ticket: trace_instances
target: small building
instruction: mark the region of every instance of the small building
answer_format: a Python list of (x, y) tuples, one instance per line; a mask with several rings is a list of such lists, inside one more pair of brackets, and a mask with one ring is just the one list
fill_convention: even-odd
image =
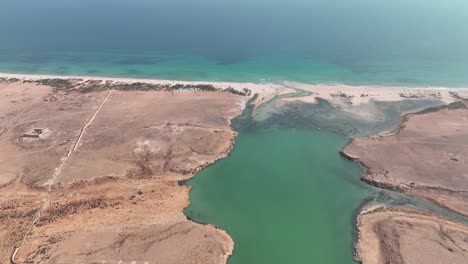
[(30, 132), (23, 134), (22, 138), (23, 137), (30, 138), (39, 138), (42, 133), (43, 135), (43, 131), (44, 132), (42, 128), (33, 128)]

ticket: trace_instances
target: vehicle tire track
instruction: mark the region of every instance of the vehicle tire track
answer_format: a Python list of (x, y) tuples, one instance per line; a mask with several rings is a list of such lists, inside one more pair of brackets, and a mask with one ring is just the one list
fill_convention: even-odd
[[(44, 186), (47, 186), (49, 193), (52, 189), (52, 186), (60, 174), (66, 162), (73, 152), (73, 151), (77, 149), (80, 142), (86, 130), (93, 121), (96, 116), (111, 94), (112, 90), (109, 90), (107, 94), (86, 124), (82, 128), (78, 137), (77, 141), (72, 146), (56, 169), (51, 179), (44, 183)], [(25, 242), (28, 236), (35, 227), (43, 212), (47, 209), (50, 202), (50, 198), (45, 198), (42, 206), (33, 221), (30, 228), (28, 230), (21, 241), (21, 243), (16, 247), (12, 253), (10, 260), (11, 264), (17, 264), (15, 258), (17, 254)]]
[(83, 126), (77, 139), (65, 156), (65, 157), (62, 158), (61, 162), (50, 179), (45, 183), (44, 182), (44, 186), (48, 186), (50, 190), (52, 185), (53, 185), (60, 174), (64, 166), (71, 155), (78, 147), (84, 134), (85, 133), (87, 128), (92, 122), (98, 113), (109, 97), (112, 91), (113, 90), (109, 90), (109, 91), (98, 107), (94, 112), (93, 114), (86, 124)]

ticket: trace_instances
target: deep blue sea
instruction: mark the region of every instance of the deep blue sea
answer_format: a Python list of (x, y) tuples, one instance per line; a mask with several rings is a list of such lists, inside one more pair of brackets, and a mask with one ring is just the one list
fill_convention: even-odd
[(0, 72), (36, 73), (156, 78), (188, 80), (247, 81), (255, 82), (288, 80), (309, 83), (331, 83), (424, 86), (468, 86), (468, 0), (240, 0), (1, 0), (0, 17)]

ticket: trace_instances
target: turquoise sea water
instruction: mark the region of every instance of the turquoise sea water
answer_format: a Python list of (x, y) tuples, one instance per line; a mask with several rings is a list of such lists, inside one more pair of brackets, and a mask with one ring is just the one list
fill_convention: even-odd
[(4, 0), (0, 9), (0, 72), (10, 72), (113, 76), (194, 80), (249, 81), (255, 82), (288, 80), (309, 83), (336, 83), (397, 85), (468, 86), (468, 6), (468, 2), (463, 0), (288, 0), (157, 0), (84, 0), (80, 1), (64, 0), (24, 1)]

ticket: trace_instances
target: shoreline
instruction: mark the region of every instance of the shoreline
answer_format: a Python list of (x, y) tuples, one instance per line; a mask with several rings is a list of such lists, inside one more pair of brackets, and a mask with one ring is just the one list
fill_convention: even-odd
[(225, 257), (223, 263), (227, 263), (230, 257), (233, 255), (235, 247), (235, 242), (231, 235), (226, 230), (215, 224), (198, 221), (188, 216), (185, 212), (186, 209), (189, 208), (192, 202), (191, 198), (191, 194), (193, 186), (187, 184), (187, 182), (193, 179), (197, 176), (199, 172), (221, 160), (226, 158), (230, 156), (235, 147), (235, 143), (239, 133), (232, 127), (231, 123), (233, 119), (243, 114), (242, 110), (238, 115), (229, 117), (229, 125), (230, 129), (234, 132), (233, 137), (230, 141), (230, 146), (228, 150), (224, 153), (220, 154), (215, 160), (207, 164), (205, 164), (195, 169), (194, 173), (189, 177), (185, 179), (177, 181), (177, 184), (186, 188), (188, 188), (187, 203), (181, 212), (185, 216), (186, 220), (196, 224), (213, 228), (219, 232), (229, 240), (228, 247), (228, 252), (223, 256)]
[(90, 80), (95, 81), (110, 81), (116, 83), (123, 83), (127, 84), (138, 83), (157, 84), (162, 85), (173, 85), (177, 84), (188, 85), (193, 85), (210, 84), (222, 89), (233, 88), (239, 90), (246, 88), (250, 89), (254, 92), (261, 93), (277, 91), (276, 89), (283, 88), (282, 86), (268, 83), (260, 84), (245, 82), (247, 83), (206, 81), (182, 81), (176, 80), (154, 79), (127, 78), (123, 77), (88, 76), (79, 76), (65, 75), (27, 74), (5, 73), (0, 72), (0, 78), (14, 79), (18, 79), (22, 81), (26, 81), (30, 80), (34, 81), (46, 79), (52, 79), (75, 80), (80, 79), (86, 81)]
[(218, 85), (222, 88), (227, 87), (231, 85), (247, 87), (286, 87), (287, 85), (330, 88), (357, 88), (390, 89), (423, 90), (429, 90), (438, 91), (449, 90), (468, 91), (468, 86), (448, 86), (432, 85), (386, 84), (349, 84), (337, 82), (325, 83), (305, 83), (294, 81), (286, 80), (270, 81), (266, 80), (257, 82), (253, 81), (213, 81), (209, 80), (203, 81), (198, 80), (164, 79), (149, 77), (147, 78), (143, 77), (139, 78), (135, 77), (100, 76), (86, 75), (70, 75), (48, 74), (0, 72), (0, 78), (8, 78), (29, 79), (34, 80), (54, 78), (61, 79), (72, 79), (95, 80), (106, 80), (125, 83), (137, 83), (135, 82), (154, 84), (209, 84)]
[(468, 88), (431, 87), (408, 87), (386, 86), (360, 86), (338, 85), (312, 85), (297, 83), (289, 83), (292, 87), (306, 91), (311, 92), (312, 95), (296, 98), (289, 98), (285, 101), (299, 101), (307, 103), (317, 103), (317, 97), (342, 106), (347, 104), (358, 105), (367, 103), (371, 101), (392, 102), (414, 99), (433, 99), (440, 100), (445, 103), (450, 103), (457, 99), (453, 97), (463, 95), (465, 98), (468, 94)]
[(468, 98), (468, 88), (430, 87), (407, 87), (385, 86), (356, 86), (336, 84), (332, 85), (308, 84), (294, 82), (270, 83), (256, 83), (201, 81), (186, 81), (155, 79), (150, 79), (86, 76), (18, 74), (0, 72), (0, 80), (8, 81), (31, 82), (35, 82), (39, 84), (44, 80), (61, 80), (72, 81), (78, 88), (82, 92), (87, 92), (88, 87), (92, 87), (99, 86), (108, 89), (115, 89), (115, 86), (130, 86), (129, 90), (132, 90), (136, 84), (140, 84), (159, 87), (158, 89), (165, 89), (174, 93), (182, 92), (190, 88), (179, 86), (195, 86), (193, 90), (197, 90), (197, 86), (204, 86), (208, 85), (215, 89), (222, 91), (234, 92), (252, 98), (254, 94), (258, 95), (254, 103), (255, 111), (259, 106), (268, 102), (276, 96), (301, 90), (311, 93), (307, 96), (284, 98), (278, 100), (278, 104), (290, 102), (317, 103), (319, 98), (327, 101), (336, 108), (346, 112), (353, 112), (352, 106), (358, 106), (364, 104), (375, 102), (393, 102), (407, 100), (414, 100), (423, 99), (438, 100), (448, 105), (461, 97)]
[[(426, 211), (424, 208), (417, 207), (412, 209), (404, 207), (388, 206), (385, 204), (373, 205), (368, 202), (362, 204), (355, 217), (354, 228), (357, 235), (353, 248), (355, 255), (355, 260), (361, 263), (371, 263), (369, 259), (377, 259), (377, 254), (384, 254), (378, 258), (387, 257), (385, 250), (380, 249), (380, 253), (378, 247), (372, 248), (368, 245), (362, 246), (371, 240), (375, 242), (388, 243), (393, 239), (384, 239), (377, 233), (372, 235), (369, 230), (364, 230), (363, 225), (371, 225), (367, 222), (363, 222), (368, 215), (372, 216), (381, 212), (386, 213), (390, 216), (395, 217), (395, 211), (407, 216), (414, 214), (419, 215), (423, 215), (428, 218), (428, 221), (451, 223), (466, 228), (466, 220), (467, 214), (450, 205), (432, 198), (430, 195), (422, 195), (418, 194), (419, 190), (450, 192), (463, 192), (463, 190), (457, 190), (447, 189), (437, 186), (431, 186), (423, 183), (413, 182), (409, 184), (396, 182), (392, 182), (386, 175), (384, 181), (375, 176), (379, 176), (380, 172), (376, 170), (375, 165), (369, 164), (369, 161), (359, 155), (353, 154), (351, 148), (359, 141), (365, 140), (380, 141), (386, 138), (391, 138), (399, 135), (405, 129), (411, 118), (431, 114), (435, 114), (442, 111), (454, 111), (467, 108), (466, 99), (458, 98), (457, 103), (453, 103), (437, 107), (430, 107), (414, 113), (407, 113), (403, 115), (399, 124), (383, 136), (381, 133), (370, 135), (362, 139), (351, 138), (347, 145), (340, 150), (340, 155), (345, 159), (353, 162), (359, 166), (363, 171), (360, 180), (366, 184), (382, 190), (389, 190), (426, 200), (436, 206), (444, 209), (463, 219), (457, 219), (438, 213)], [(399, 256), (403, 258), (404, 254)]]
[(184, 81), (174, 80), (129, 78), (121, 77), (57, 75), (4, 73), (0, 72), (0, 81), (27, 82), (38, 82), (52, 79), (73, 81), (77, 84), (86, 87), (86, 82), (104, 87), (109, 84), (114, 85), (149, 84), (164, 87), (168, 87), (180, 85), (192, 86), (205, 85), (210, 85), (221, 91), (229, 90), (229, 89), (241, 92), (246, 88), (252, 93), (246, 96), (251, 97), (255, 94), (259, 94), (254, 104), (256, 108), (277, 96), (293, 92), (297, 89), (312, 93), (310, 95), (299, 97), (282, 98), (278, 102), (291, 102), (316, 103), (318, 98), (325, 100), (343, 111), (348, 111), (349, 105), (358, 105), (368, 103), (373, 101), (380, 102), (393, 102), (405, 100), (422, 99), (430, 99), (439, 100), (447, 104), (451, 103), (462, 97), (468, 97), (468, 88), (434, 87), (381, 86), (377, 85), (356, 85), (358, 86), (337, 84), (330, 85), (326, 84), (309, 84), (285, 81), (281, 83), (224, 82), (210, 81)]
[[(262, 82), (258, 83), (250, 82), (209, 81), (195, 81), (173, 80), (150, 78), (136, 78), (118, 77), (96, 76), (72, 75), (36, 74), (8, 73), (0, 72), (0, 78), (13, 79), (18, 79), (22, 81), (49, 79), (54, 79), (75, 80), (80, 79), (85, 81), (89, 80), (96, 81), (109, 81), (117, 83), (141, 83), (167, 85), (181, 84), (186, 85), (191, 85), (210, 84), (222, 89), (226, 89), (230, 87), (236, 89), (248, 88), (255, 92), (270, 92), (274, 91), (279, 92), (293, 88), (314, 92), (325, 92), (323, 91), (348, 93), (352, 96), (360, 95), (364, 92), (374, 91), (362, 97), (372, 97), (381, 96), (383, 92), (401, 92), (405, 91), (410, 92), (435, 91), (468, 92), (468, 87), (429, 86), (416, 86), (374, 85), (359, 85), (337, 84), (311, 84), (288, 81), (282, 81), (277, 83), (269, 82)], [(345, 97), (345, 94), (337, 94), (333, 97)]]

